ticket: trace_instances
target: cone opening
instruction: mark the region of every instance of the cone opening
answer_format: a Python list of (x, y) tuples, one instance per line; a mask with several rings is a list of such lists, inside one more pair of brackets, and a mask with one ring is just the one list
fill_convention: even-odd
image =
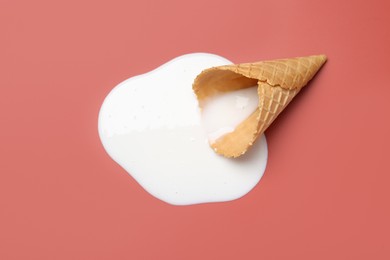
[[(200, 74), (196, 79), (194, 83), (193, 88), (198, 98), (199, 104), (202, 111), (202, 121), (206, 131), (211, 146), (216, 150), (223, 149), (221, 150), (231, 149), (240, 151), (245, 150), (247, 145), (253, 142), (256, 134), (258, 110), (260, 99), (258, 89), (258, 79), (249, 78), (229, 70), (213, 69), (208, 69)], [(208, 124), (204, 122), (204, 118), (210, 118), (207, 113), (210, 113), (210, 103), (222, 97), (233, 96), (234, 101), (227, 106), (225, 112), (219, 112), (219, 116), (215, 117), (216, 121), (222, 120), (219, 117), (225, 118), (230, 124), (232, 121), (236, 122), (232, 124), (213, 126), (210, 129)], [(251, 100), (243, 106), (246, 108), (241, 110), (233, 107), (238, 106), (236, 101), (241, 99), (246, 101)], [(210, 122), (217, 124), (214, 120), (206, 119)], [(233, 158), (242, 154), (238, 154), (232, 154)], [(230, 148), (223, 146), (229, 146)], [(237, 148), (239, 146), (243, 147)]]
[(198, 77), (195, 81), (194, 90), (197, 96), (200, 102), (206, 98), (212, 97), (218, 94), (225, 93), (231, 91), (257, 86), (259, 80), (246, 77), (237, 73), (227, 70), (216, 70), (212, 69), (212, 70), (205, 71), (201, 74)]

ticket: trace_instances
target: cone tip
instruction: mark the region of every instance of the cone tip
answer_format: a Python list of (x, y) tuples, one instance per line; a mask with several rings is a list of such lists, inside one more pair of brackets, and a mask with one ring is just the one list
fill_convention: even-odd
[(320, 55), (315, 55), (313, 56), (321, 61), (321, 65), (325, 63), (327, 60), (327, 56), (324, 54), (318, 54)]

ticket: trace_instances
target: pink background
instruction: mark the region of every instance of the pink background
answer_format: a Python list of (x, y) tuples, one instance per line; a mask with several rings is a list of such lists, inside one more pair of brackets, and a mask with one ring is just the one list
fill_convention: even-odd
[[(390, 55), (390, 1), (315, 1), (309, 0), (287, 1), (129, 1), (34, 1), (0, 0), (0, 259), (282, 259), (390, 259), (390, 149), (390, 108), (389, 63)], [(242, 62), (325, 53), (330, 59), (316, 77), (266, 133), (269, 147), (269, 160), (266, 172), (259, 185), (245, 197), (232, 202), (181, 207), (170, 206), (150, 196), (122, 169), (107, 156), (100, 143), (97, 132), (98, 111), (106, 95), (116, 84), (129, 77), (146, 72), (177, 56), (191, 52), (207, 52), (219, 54), (235, 62)]]

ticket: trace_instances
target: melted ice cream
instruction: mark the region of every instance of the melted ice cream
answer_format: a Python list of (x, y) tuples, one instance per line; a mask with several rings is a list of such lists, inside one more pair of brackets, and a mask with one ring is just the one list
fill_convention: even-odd
[(212, 144), (219, 138), (226, 134), (234, 131), (236, 127), (253, 113), (258, 106), (257, 86), (252, 87), (219, 94), (204, 101), (202, 107), (202, 123), (205, 128), (209, 140)]
[[(200, 203), (226, 201), (236, 199), (246, 194), (258, 183), (264, 172), (267, 160), (267, 144), (263, 135), (244, 157), (236, 159), (228, 159), (218, 155), (210, 148), (202, 126), (200, 113), (197, 101), (192, 89), (192, 83), (194, 79), (203, 69), (232, 63), (228, 60), (216, 55), (197, 53), (181, 56), (148, 73), (128, 79), (114, 88), (105, 99), (100, 111), (98, 125), (100, 138), (107, 153), (133, 177), (145, 190), (157, 198), (171, 204), (178, 205), (186, 205)], [(234, 99), (233, 103), (244, 110), (248, 107), (248, 114), (255, 102), (246, 99), (247, 93)], [(233, 126), (237, 123), (229, 123), (228, 126)], [(220, 132), (220, 127), (213, 128)], [(220, 115), (229, 116), (225, 113)]]

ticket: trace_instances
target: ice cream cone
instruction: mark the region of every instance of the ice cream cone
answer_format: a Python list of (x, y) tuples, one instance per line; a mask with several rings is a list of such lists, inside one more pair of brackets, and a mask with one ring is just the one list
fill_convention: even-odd
[(284, 59), (215, 67), (211, 68), (205, 70), (197, 76), (193, 84), (193, 89), (198, 99), (199, 103), (206, 98), (222, 92), (226, 92), (258, 85), (259, 104), (257, 109), (232, 132), (221, 137), (209, 145), (218, 153), (226, 157), (238, 157), (244, 154), (252, 145), (256, 140), (269, 126), (283, 110), (300, 90), (310, 81), (320, 68), (326, 61), (326, 55), (313, 56)]

